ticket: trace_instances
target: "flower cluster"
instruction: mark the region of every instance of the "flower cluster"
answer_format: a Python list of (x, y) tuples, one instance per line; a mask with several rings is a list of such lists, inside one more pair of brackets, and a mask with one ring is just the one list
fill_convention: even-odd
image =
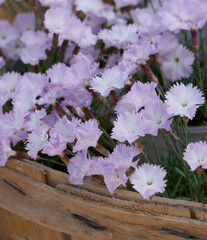
[[(203, 0), (161, 0), (157, 1), (125, 0), (104, 1), (100, 0), (33, 0), (28, 13), (17, 13), (12, 22), (0, 19), (0, 131), (1, 135), (0, 148), (1, 157), (0, 166), (5, 166), (8, 158), (19, 154), (18, 147), (23, 148), (31, 159), (55, 159), (62, 160), (67, 166), (70, 183), (83, 185), (84, 177), (91, 177), (104, 183), (111, 194), (120, 186), (138, 191), (146, 199), (157, 193), (163, 193), (168, 186), (167, 179), (177, 173), (172, 168), (182, 173), (179, 181), (188, 181), (187, 185), (191, 186), (192, 180), (188, 172), (196, 170), (193, 177), (200, 178), (205, 173), (197, 170), (207, 168), (207, 143), (203, 141), (190, 142), (187, 124), (195, 118), (197, 110), (199, 117), (204, 117), (203, 123), (207, 120), (205, 97), (206, 93), (204, 77), (207, 72), (207, 57), (200, 51), (207, 46), (205, 27), (207, 20), (207, 3)], [(155, 137), (162, 134), (174, 158), (173, 168), (166, 160), (160, 161), (158, 152), (156, 162), (148, 156), (145, 139)], [(1, 5), (7, 6), (5, 1), (0, 1)]]

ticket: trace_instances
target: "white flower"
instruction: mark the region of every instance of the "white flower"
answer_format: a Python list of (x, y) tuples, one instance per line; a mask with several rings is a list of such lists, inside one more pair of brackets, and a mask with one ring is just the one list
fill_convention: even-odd
[(165, 96), (166, 98), (167, 110), (169, 114), (173, 114), (174, 116), (179, 115), (183, 118), (185, 116), (192, 120), (198, 107), (204, 104), (205, 100), (203, 96), (202, 97), (203, 93), (196, 87), (193, 87), (192, 83), (185, 86), (183, 83), (177, 84), (179, 83), (175, 84), (174, 84), (166, 94)]
[(164, 192), (166, 185), (166, 180), (163, 180), (166, 175), (166, 171), (162, 168), (160, 166), (150, 165), (145, 163), (137, 169), (135, 171), (131, 176), (130, 179), (131, 183), (135, 186), (132, 187), (139, 192), (145, 199), (147, 199), (154, 194), (160, 192)]

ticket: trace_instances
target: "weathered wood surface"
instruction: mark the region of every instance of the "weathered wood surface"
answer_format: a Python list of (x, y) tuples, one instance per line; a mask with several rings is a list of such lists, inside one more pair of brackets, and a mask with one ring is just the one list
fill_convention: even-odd
[[(56, 232), (65, 233), (65, 236), (72, 236), (71, 240), (87, 240), (102, 239), (106, 240), (111, 239), (116, 240), (159, 239), (184, 239), (188, 238), (197, 239), (207, 239), (207, 210), (206, 206), (198, 203), (154, 197), (148, 201), (143, 199), (139, 194), (122, 190), (116, 190), (112, 197), (105, 187), (88, 181), (83, 186), (74, 186), (68, 183), (68, 175), (48, 168), (35, 162), (31, 162), (25, 159), (23, 161), (10, 159), (6, 168), (0, 168), (0, 207), (5, 210), (35, 224), (51, 229)], [(44, 174), (46, 180), (38, 179), (33, 179), (28, 170), (28, 167), (36, 171)], [(24, 163), (27, 170), (24, 171)], [(53, 176), (55, 180), (51, 180)], [(0, 225), (2, 220), (0, 219)], [(46, 240), (40, 237), (40, 239)]]
[(3, 239), (14, 240), (19, 240), (17, 239), (26, 240), (36, 240), (40, 239), (47, 240), (65, 240), (64, 236), (63, 234), (48, 228), (42, 226), (26, 219), (11, 213), (8, 211), (1, 208), (0, 209), (0, 217), (1, 215), (0, 222), (0, 230), (1, 234), (6, 238)]
[[(19, 2), (8, 0), (10, 1), (6, 0), (9, 2), (7, 2), (2, 6), (0, 6), (0, 19), (6, 19), (12, 22), (15, 17), (16, 14), (15, 13), (25, 12), (25, 10), (30, 11), (31, 11), (31, 2), (30, 0), (30, 4), (28, 0), (22, 0), (21, 2), (21, 6)], [(10, 6), (11, 3), (13, 7), (13, 10)]]

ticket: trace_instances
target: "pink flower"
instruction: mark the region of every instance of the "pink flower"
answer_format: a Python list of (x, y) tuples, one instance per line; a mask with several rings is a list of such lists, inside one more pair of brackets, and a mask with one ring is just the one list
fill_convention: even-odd
[(191, 169), (191, 171), (193, 171), (197, 169), (199, 167), (206, 169), (207, 169), (207, 142), (202, 141), (198, 141), (200, 142), (190, 143), (188, 144), (186, 149), (185, 150), (183, 159), (188, 163)]
[(95, 147), (97, 144), (97, 142), (100, 137), (102, 133), (102, 131), (98, 128), (98, 124), (96, 120), (92, 119), (80, 124), (76, 129), (76, 133), (75, 133), (77, 140), (77, 142), (73, 149), (74, 152), (82, 150), (86, 150), (90, 147)]
[(133, 185), (134, 185), (133, 188), (139, 192), (145, 199), (147, 199), (156, 193), (160, 192), (164, 192), (166, 185), (166, 180), (163, 180), (166, 175), (166, 171), (162, 168), (159, 166), (154, 165), (150, 165), (145, 163), (141, 166), (140, 167), (135, 169), (135, 172), (131, 175), (130, 180)]
[(144, 136), (145, 134), (143, 126), (143, 122), (142, 115), (139, 113), (130, 112), (126, 112), (118, 116), (117, 120), (114, 123), (114, 127), (112, 131), (111, 137), (120, 141), (121, 142), (123, 142), (127, 140), (130, 144), (134, 141), (138, 139), (140, 136)]
[(203, 96), (203, 94), (197, 87), (193, 87), (192, 83), (185, 86), (183, 83), (178, 84), (178, 83), (172, 86), (169, 91), (167, 91), (165, 96), (166, 98), (167, 109), (168, 113), (173, 115), (174, 116), (179, 115), (183, 118), (185, 116), (192, 120), (195, 115), (197, 108), (203, 104), (204, 104), (205, 100)]

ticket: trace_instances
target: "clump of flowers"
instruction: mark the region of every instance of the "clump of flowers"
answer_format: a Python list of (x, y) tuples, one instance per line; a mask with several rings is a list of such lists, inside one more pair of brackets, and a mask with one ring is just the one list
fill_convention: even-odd
[[(192, 139), (188, 126), (196, 124), (207, 125), (206, 102), (207, 91), (205, 81), (207, 74), (206, 36), (207, 26), (207, 3), (202, 0), (161, 0), (157, 1), (125, 0), (104, 1), (100, 0), (55, 0), (37, 0), (28, 5), (26, 13), (15, 13), (12, 21), (0, 20), (0, 131), (1, 135), (0, 148), (0, 166), (4, 167), (10, 156), (22, 156), (22, 151), (31, 159), (44, 163), (69, 173), (69, 181), (73, 184), (83, 184), (85, 178), (90, 177), (101, 184), (105, 184), (111, 194), (119, 187), (139, 192), (144, 198), (149, 199), (155, 194), (173, 198), (185, 198), (207, 203), (206, 193), (207, 144), (205, 139)], [(160, 136), (165, 140), (169, 155), (163, 155), (157, 147)], [(9, 6), (6, 1), (0, 1), (6, 10)], [(154, 155), (150, 155), (148, 148), (154, 148)], [(12, 8), (17, 9), (14, 0)], [(148, 146), (149, 138), (152, 144)], [(23, 3), (18, 2), (18, 7)]]

